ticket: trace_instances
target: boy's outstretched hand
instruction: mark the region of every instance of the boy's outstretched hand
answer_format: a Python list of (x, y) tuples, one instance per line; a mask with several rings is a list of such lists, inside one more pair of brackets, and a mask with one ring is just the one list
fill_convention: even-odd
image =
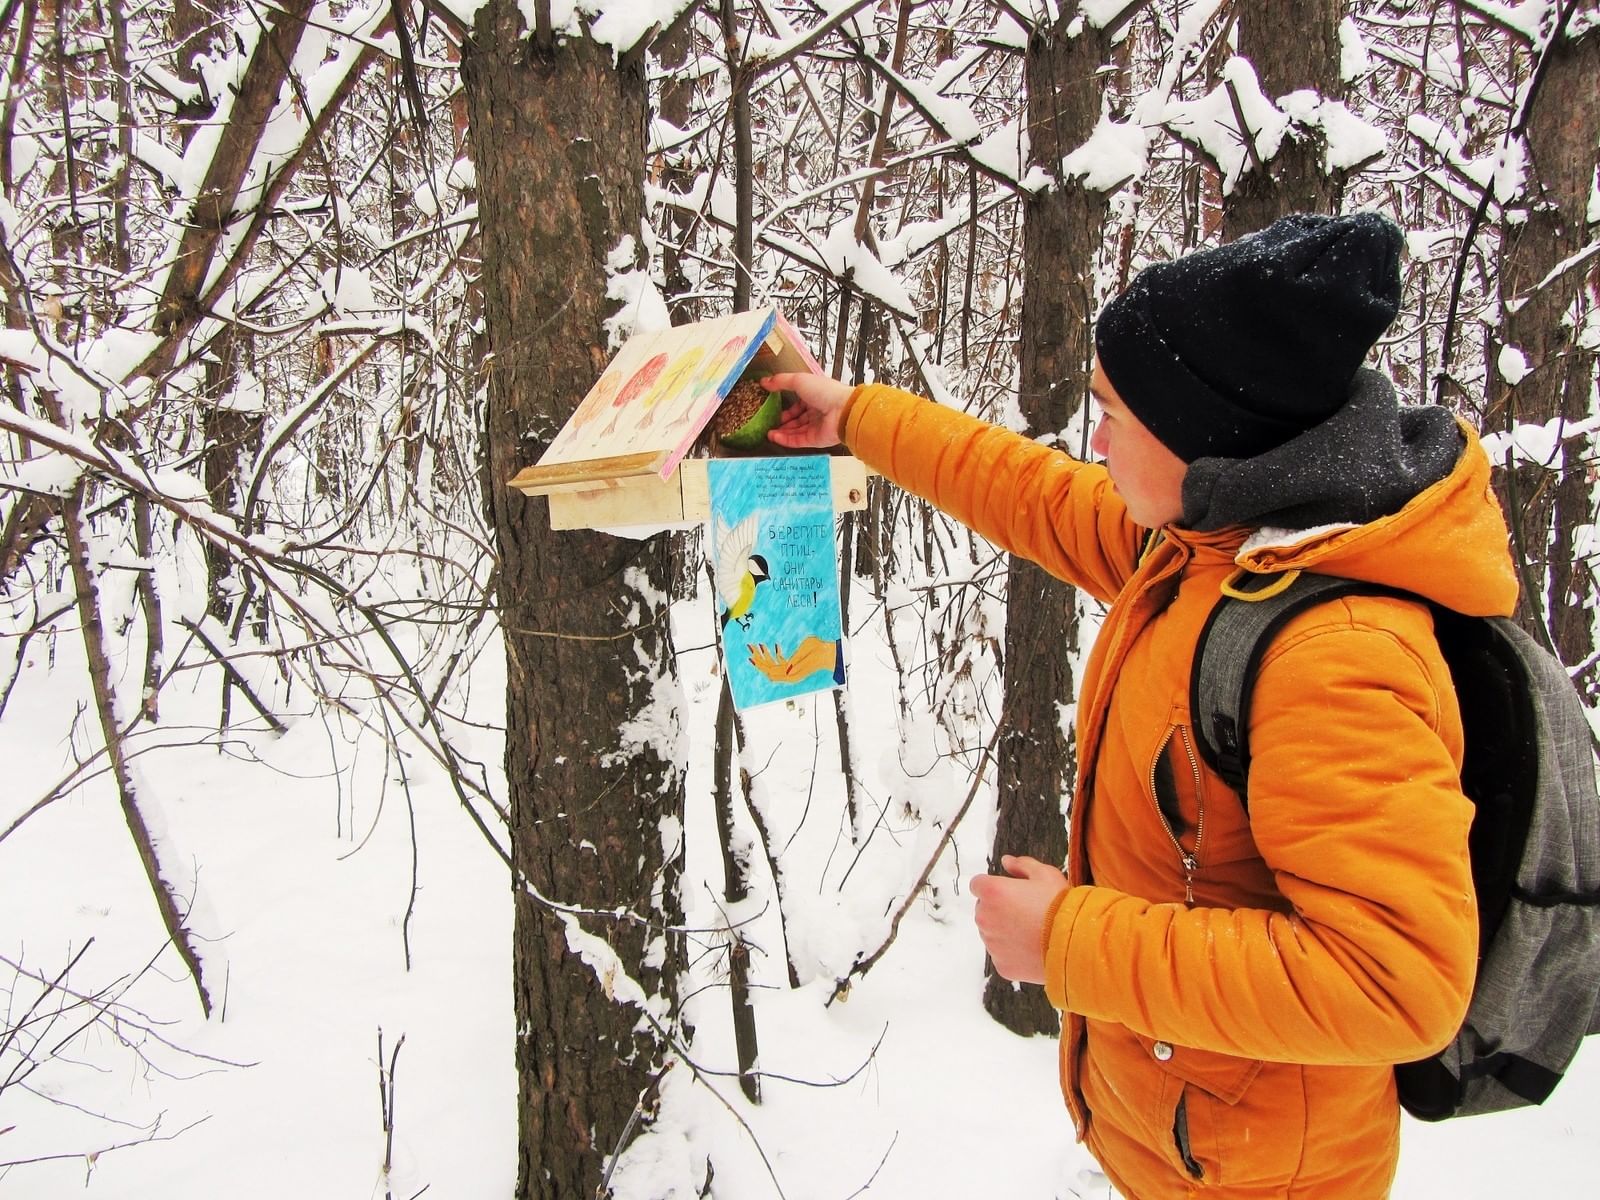
[(790, 392), (800, 401), (784, 409), (778, 425), (767, 434), (771, 442), (794, 449), (832, 447), (842, 441), (840, 425), (843, 408), (854, 388), (826, 375), (801, 372), (780, 372), (763, 378), (759, 383), (770, 391)]
[(1006, 875), (979, 875), (969, 881), (976, 902), (975, 922), (997, 973), (1013, 982), (1044, 983), (1044, 917), (1054, 900), (1068, 887), (1066, 877), (1059, 869), (1027, 856), (1003, 856), (1000, 864)]

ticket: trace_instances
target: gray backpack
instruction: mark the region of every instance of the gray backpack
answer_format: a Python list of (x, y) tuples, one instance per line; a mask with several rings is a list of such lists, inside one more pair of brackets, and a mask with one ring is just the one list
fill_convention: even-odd
[[(1431, 604), (1439, 644), (1455, 684), (1466, 738), (1461, 787), (1476, 807), (1470, 834), (1470, 855), (1480, 920), (1479, 970), (1465, 1021), (1453, 1042), (1431, 1058), (1395, 1067), (1400, 1101), (1412, 1115), (1431, 1121), (1543, 1103), (1562, 1077), (1585, 1034), (1600, 1032), (1600, 814), (1591, 734), (1579, 696), (1562, 664), (1509, 619), (1467, 617)], [(1247, 805), (1249, 700), (1258, 665), (1275, 633), (1292, 617), (1312, 605), (1355, 594), (1395, 595), (1421, 602), (1415, 595), (1337, 577), (1292, 572), (1279, 576), (1253, 576), (1254, 594), (1231, 586), (1215, 607), (1197, 643), (1191, 682), (1191, 708), (1201, 754)]]

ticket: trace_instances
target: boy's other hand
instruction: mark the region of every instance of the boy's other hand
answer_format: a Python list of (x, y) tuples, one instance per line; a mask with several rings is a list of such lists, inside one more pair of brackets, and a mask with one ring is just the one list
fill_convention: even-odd
[(1003, 856), (1000, 864), (1006, 875), (979, 875), (969, 882), (976, 901), (975, 921), (982, 939), (998, 974), (1013, 982), (1044, 983), (1044, 920), (1053, 901), (1068, 887), (1065, 875), (1057, 868), (1028, 856)]
[(825, 448), (840, 444), (842, 439), (840, 427), (843, 409), (853, 390), (852, 386), (824, 375), (802, 372), (780, 372), (764, 378), (759, 382), (770, 391), (781, 391), (793, 394), (799, 402), (784, 408), (779, 425), (768, 433), (768, 441), (791, 448)]

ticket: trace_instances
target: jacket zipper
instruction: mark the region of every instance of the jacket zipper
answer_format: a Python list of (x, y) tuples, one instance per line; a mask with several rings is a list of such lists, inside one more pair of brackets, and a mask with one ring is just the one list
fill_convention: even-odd
[[(1193, 881), (1204, 836), (1204, 806), (1201, 802), (1201, 775), (1195, 750), (1187, 733), (1181, 725), (1172, 725), (1168, 730), (1152, 760), (1149, 772), (1150, 796), (1160, 823), (1178, 854), (1184, 868), (1185, 904), (1191, 906), (1194, 902)], [(1157, 792), (1157, 771), (1160, 760), (1170, 744), (1174, 735), (1178, 735), (1190, 768), (1196, 800), (1196, 825), (1195, 848), (1192, 853), (1186, 850), (1161, 810)]]

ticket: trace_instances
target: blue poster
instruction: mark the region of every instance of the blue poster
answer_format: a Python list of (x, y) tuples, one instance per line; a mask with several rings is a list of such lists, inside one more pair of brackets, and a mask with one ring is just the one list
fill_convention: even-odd
[(823, 455), (737, 459), (712, 459), (708, 464), (711, 517), (710, 545), (725, 663), (734, 704), (738, 710), (840, 686), (845, 682), (830, 462)]

